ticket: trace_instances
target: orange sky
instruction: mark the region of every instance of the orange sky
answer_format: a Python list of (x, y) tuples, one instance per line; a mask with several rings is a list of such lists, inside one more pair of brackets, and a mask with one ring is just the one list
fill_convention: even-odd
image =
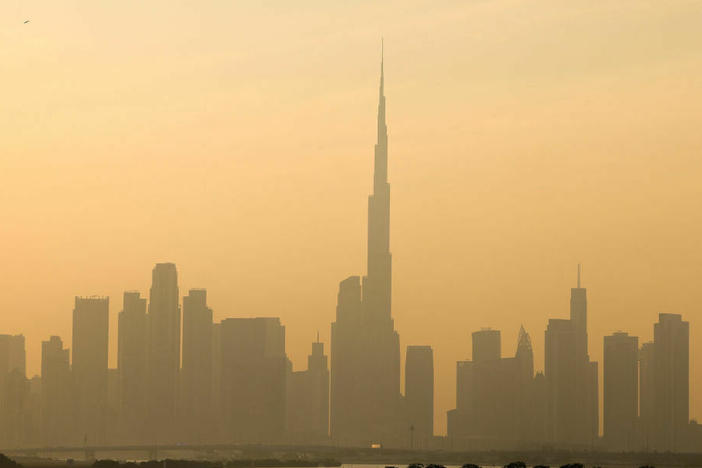
[(393, 311), (402, 344), (431, 344), (436, 351), (436, 430), (445, 432), (445, 412), (455, 404), (455, 360), (470, 357), (470, 333), (484, 325), (502, 329), (504, 354), (513, 354), (520, 323), (532, 334), (537, 368), (543, 368), (543, 335), (548, 317), (566, 317), (578, 261), (583, 263), (583, 284), (588, 288), (591, 357), (601, 360), (603, 335), (622, 329), (649, 341), (658, 312), (682, 313), (691, 323), (691, 417), (702, 417), (702, 359), (698, 359), (702, 251), (700, 103), (702, 99), (702, 2), (646, 0), (445, 0), (331, 1), (243, 0), (120, 2), (9, 0), (0, 3), (0, 273), (5, 292), (0, 297), (0, 332), (26, 334), (30, 375), (40, 370), (40, 340), (59, 333), (69, 344), (73, 295), (111, 296), (112, 366), (116, 361), (116, 321), (124, 288), (148, 292), (152, 264), (170, 260), (178, 265), (182, 295), (191, 287), (206, 287), (216, 317), (276, 315), (287, 325), (288, 352), (297, 369), (303, 365), (317, 329), (327, 342), (340, 279), (365, 272), (366, 208), (371, 186), (380, 36), (385, 36), (392, 209), (391, 246), (394, 260)]

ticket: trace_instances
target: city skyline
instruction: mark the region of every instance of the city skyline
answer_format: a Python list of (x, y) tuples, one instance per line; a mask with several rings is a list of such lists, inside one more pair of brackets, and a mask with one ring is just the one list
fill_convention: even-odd
[[(489, 93), (488, 79), (506, 70), (477, 57), (478, 76), (453, 66), (458, 50), (444, 47), (460, 35), (445, 14), (429, 20), (446, 26), (432, 46), (403, 42), (402, 26), (389, 26), (385, 35), (394, 52), (386, 62), (392, 147), (393, 225), (390, 236), (394, 254), (393, 315), (401, 341), (402, 370), (406, 345), (429, 344), (434, 348), (436, 379), (436, 429), (445, 430), (445, 411), (452, 408), (455, 361), (471, 358), (470, 333), (486, 325), (502, 331), (503, 355), (511, 355), (522, 322), (533, 339), (535, 369), (542, 369), (544, 350), (541, 334), (548, 318), (567, 317), (568, 291), (575, 283), (575, 264), (584, 263), (583, 284), (588, 287), (590, 358), (602, 364), (602, 338), (620, 329), (648, 343), (659, 312), (680, 313), (691, 325), (690, 416), (701, 417), (700, 364), (693, 344), (701, 340), (696, 325), (696, 278), (701, 255), (693, 245), (700, 233), (694, 212), (698, 141), (672, 114), (687, 115), (693, 65), (678, 55), (634, 76), (631, 68), (606, 68), (624, 54), (621, 42), (600, 61), (593, 84), (580, 83), (566, 71), (555, 76), (565, 81), (550, 92), (554, 71), (546, 62), (573, 64), (594, 51), (578, 42), (571, 59), (550, 48), (537, 58), (549, 73), (531, 75), (524, 83), (492, 83), (499, 93)], [(152, 137), (124, 130), (128, 142), (118, 147), (110, 131), (88, 126), (85, 135), (103, 135), (105, 140), (74, 137), (75, 145), (51, 145), (57, 122), (47, 118), (47, 133), (37, 128), (2, 143), (2, 163), (7, 198), (19, 200), (8, 209), (1, 241), (8, 246), (8, 259), (0, 268), (14, 294), (2, 299), (3, 314), (0, 331), (26, 334), (28, 376), (39, 372), (42, 342), (57, 334), (71, 350), (70, 314), (75, 294), (110, 296), (110, 368), (117, 364), (117, 314), (123, 289), (136, 289), (148, 300), (149, 272), (156, 262), (171, 261), (178, 265), (180, 298), (191, 289), (205, 286), (215, 319), (273, 314), (281, 317), (295, 369), (302, 369), (317, 329), (329, 353), (329, 325), (336, 303), (337, 282), (348, 274), (365, 271), (365, 198), (371, 188), (369, 146), (376, 136), (371, 114), (377, 103), (376, 51), (381, 20), (370, 19), (370, 31), (320, 47), (319, 55), (299, 72), (311, 85), (265, 83), (260, 114), (244, 106), (251, 123), (240, 129), (217, 117), (213, 141), (195, 152), (204, 133), (170, 132), (173, 139), (162, 143), (163, 126)], [(276, 115), (260, 145), (226, 146), (269, 116)], [(635, 10), (618, 37), (625, 40), (662, 17)], [(35, 58), (58, 33), (34, 28), (34, 39), (14, 39)], [(20, 77), (25, 62), (10, 56), (9, 79)], [(650, 120), (632, 118), (635, 111), (645, 116), (653, 102), (664, 110)], [(332, 58), (342, 45), (353, 49), (347, 65)], [(165, 103), (165, 93), (146, 103), (183, 115)], [(293, 42), (297, 60), (314, 40)], [(253, 67), (255, 78), (272, 79), (269, 68)], [(234, 114), (234, 100), (224, 99), (219, 111)], [(91, 76), (104, 86), (106, 69), (97, 67)], [(666, 30), (665, 39), (680, 48), (683, 39)], [(262, 49), (262, 58), (274, 63), (280, 52)], [(484, 16), (491, 5), (459, 10)], [(294, 106), (325, 117), (305, 120)], [(104, 52), (118, 64), (125, 49)], [(656, 144), (648, 140), (648, 135), (671, 134)], [(159, 76), (153, 68), (145, 67), (145, 80)], [(114, 129), (133, 129), (130, 123), (116, 121)], [(575, 29), (577, 39), (592, 38), (589, 32)], [(71, 25), (74, 18), (65, 12), (57, 17)], [(674, 7), (669, 14), (683, 17), (684, 7)], [(194, 97), (184, 96), (184, 107), (192, 109)], [(102, 100), (89, 93), (81, 97), (91, 103)], [(552, 135), (544, 131), (556, 120), (560, 122)], [(49, 75), (51, 68), (41, 60), (38, 69)], [(60, 106), (51, 108), (61, 116), (72, 115)], [(138, 81), (138, 98), (149, 87)], [(517, 57), (507, 54), (507, 64), (519, 64)], [(27, 123), (28, 115), (18, 111), (18, 122)], [(112, 129), (110, 121), (100, 119), (102, 129)], [(611, 112), (603, 126), (594, 122)], [(271, 242), (284, 229), (289, 235)], [(230, 96), (223, 87), (215, 97)], [(85, 13), (94, 21), (98, 9)], [(669, 66), (678, 72), (660, 75)], [(213, 95), (201, 97), (212, 106)], [(98, 31), (96, 43), (106, 45)], [(651, 102), (640, 99), (650, 91)]]
[[(109, 368), (109, 296), (74, 297), (72, 349), (64, 350), (61, 338), (54, 335), (42, 343), (42, 375), (50, 379), (48, 390), (41, 390), (41, 378), (33, 377), (23, 391), (19, 379), (26, 379), (26, 347), (24, 335), (1, 335), (7, 343), (0, 354), (7, 369), (2, 374), (3, 419), (22, 429), (5, 429), (1, 441), (9, 446), (21, 446), (29, 441), (75, 445), (83, 434), (84, 443), (107, 444), (125, 440), (132, 443), (236, 441), (247, 443), (272, 443), (289, 440), (346, 446), (437, 447), (433, 424), (436, 415), (434, 359), (431, 345), (406, 345), (405, 373), (401, 373), (402, 353), (392, 314), (392, 256), (390, 252), (390, 195), (384, 63), (384, 52), (381, 44), (376, 143), (374, 147), (372, 192), (368, 199), (367, 274), (347, 277), (339, 283), (336, 312), (331, 328), (328, 360), (318, 330), (306, 370), (295, 371), (286, 349), (285, 326), (278, 317), (227, 317), (215, 323), (205, 288), (194, 288), (181, 296), (175, 263), (156, 263), (147, 301), (138, 291), (126, 291), (118, 318), (118, 368)], [(543, 370), (535, 372), (532, 340), (521, 324), (515, 357), (503, 357), (501, 331), (486, 327), (472, 333), (471, 359), (456, 362), (456, 406), (446, 413), (449, 445), (483, 449), (513, 447), (520, 443), (546, 443), (564, 447), (602, 447), (618, 450), (688, 450), (699, 435), (689, 423), (689, 324), (679, 314), (661, 313), (654, 327), (654, 340), (638, 348), (638, 337), (619, 331), (604, 337), (603, 378), (599, 378), (600, 363), (589, 358), (587, 289), (581, 284), (581, 264), (577, 265), (576, 285), (571, 290), (569, 318), (549, 318), (545, 329)], [(639, 391), (645, 396), (639, 411)]]

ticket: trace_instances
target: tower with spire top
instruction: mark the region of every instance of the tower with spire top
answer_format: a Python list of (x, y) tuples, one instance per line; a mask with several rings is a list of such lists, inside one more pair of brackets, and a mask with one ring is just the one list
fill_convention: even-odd
[(386, 446), (398, 445), (406, 432), (400, 426), (400, 358), (399, 335), (395, 330), (391, 312), (392, 259), (389, 243), (390, 219), (390, 185), (388, 181), (388, 140), (386, 120), (386, 103), (384, 89), (384, 61), (382, 49), (377, 120), (377, 138), (374, 150), (373, 191), (368, 200), (368, 231), (367, 274), (361, 278), (353, 275), (340, 283), (336, 320), (332, 325), (331, 356), (331, 437), (336, 444), (361, 446), (376, 443)]

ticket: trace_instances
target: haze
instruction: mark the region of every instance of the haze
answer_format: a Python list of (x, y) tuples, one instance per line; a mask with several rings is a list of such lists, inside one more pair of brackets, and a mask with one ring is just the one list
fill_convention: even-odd
[(699, 109), (702, 101), (702, 2), (548, 0), (420, 1), (187, 1), (115, 2), (10, 0), (0, 3), (0, 225), (1, 331), (27, 335), (28, 375), (40, 372), (40, 342), (57, 333), (69, 344), (74, 295), (110, 295), (110, 365), (116, 366), (116, 321), (125, 288), (147, 293), (154, 263), (176, 262), (181, 292), (204, 286), (216, 320), (234, 316), (279, 315), (287, 330), (287, 352), (297, 369), (303, 366), (317, 330), (327, 344), (340, 279), (365, 271), (367, 197), (371, 188), (381, 35), (385, 38), (385, 71), (389, 136), (389, 178), (392, 188), (393, 315), (402, 345), (427, 344), (434, 348), (436, 375), (436, 431), (445, 433), (447, 410), (454, 407), (456, 360), (470, 358), (470, 333), (486, 326), (501, 329), (503, 353), (514, 354), (520, 324), (533, 336), (536, 369), (543, 369), (543, 335), (548, 318), (566, 317), (578, 262), (583, 264), (583, 286), (588, 288), (590, 358), (602, 360), (602, 337), (620, 328), (649, 342), (659, 312), (680, 313), (691, 323), (691, 417), (702, 417), (702, 363), (698, 359), (702, 221), (699, 206), (702, 169)]

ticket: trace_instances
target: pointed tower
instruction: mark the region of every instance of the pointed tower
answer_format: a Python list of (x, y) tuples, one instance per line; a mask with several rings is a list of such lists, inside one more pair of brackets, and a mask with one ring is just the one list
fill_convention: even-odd
[(404, 442), (405, 429), (401, 428), (400, 407), (400, 357), (399, 336), (395, 330), (391, 312), (391, 256), (389, 246), (390, 204), (390, 187), (387, 176), (388, 164), (386, 109), (384, 90), (384, 63), (381, 52), (381, 63), (377, 127), (377, 140), (375, 145), (373, 191), (368, 200), (368, 244), (367, 273), (363, 278), (349, 277), (340, 284), (336, 320), (332, 325), (331, 356), (331, 437), (337, 445), (367, 446), (373, 442), (394, 447)]
[(386, 321), (391, 319), (391, 278), (392, 274), (391, 255), (389, 247), (390, 207), (390, 185), (387, 178), (388, 168), (388, 141), (386, 119), (386, 102), (384, 92), (384, 57), (381, 49), (381, 64), (377, 124), (377, 141), (375, 145), (373, 191), (368, 200), (368, 243), (367, 274), (363, 279), (363, 299), (365, 311), (369, 320), (374, 321)]

